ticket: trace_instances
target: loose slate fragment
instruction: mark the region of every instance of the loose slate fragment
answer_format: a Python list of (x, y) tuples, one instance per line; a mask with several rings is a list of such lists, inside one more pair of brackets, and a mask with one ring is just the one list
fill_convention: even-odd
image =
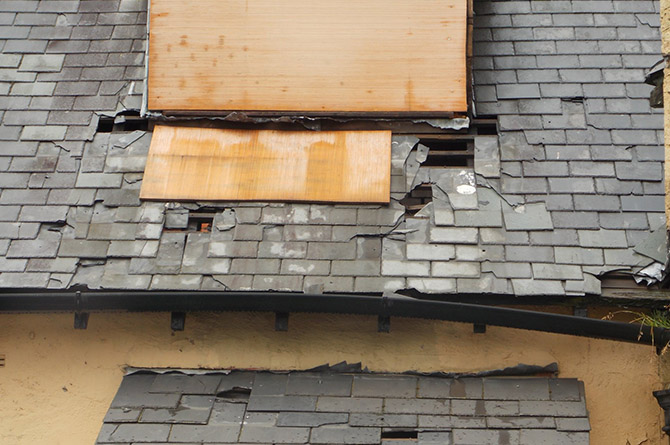
[(140, 195), (141, 199), (183, 200), (296, 201), (389, 203), (390, 196), (391, 131), (346, 132), (342, 131), (318, 132), (251, 130), (226, 130), (206, 128), (176, 127), (160, 125), (155, 127)]
[(633, 248), (636, 252), (653, 259), (661, 263), (665, 264), (668, 252), (667, 245), (666, 227), (662, 226), (656, 230)]

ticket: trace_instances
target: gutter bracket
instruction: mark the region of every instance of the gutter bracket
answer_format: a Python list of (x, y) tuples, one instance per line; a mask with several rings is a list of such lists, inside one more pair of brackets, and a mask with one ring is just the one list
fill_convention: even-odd
[(287, 312), (276, 312), (275, 315), (275, 331), (285, 332), (288, 331), (289, 313)]
[(473, 326), (473, 333), (478, 334), (485, 334), (487, 329), (487, 328), (486, 324), (474, 323)]
[(381, 301), (381, 310), (378, 316), (378, 322), (377, 331), (380, 333), (390, 333), (390, 326), (391, 322), (389, 312), (391, 301), (387, 295), (383, 295)]
[(74, 329), (80, 329), (82, 330), (87, 328), (89, 316), (89, 313), (83, 310), (84, 305), (88, 300), (87, 296), (81, 294), (81, 291), (76, 291), (75, 296), (75, 302), (74, 325)]
[(185, 322), (186, 312), (171, 312), (171, 322), (170, 326), (172, 331), (184, 331), (185, 326)]

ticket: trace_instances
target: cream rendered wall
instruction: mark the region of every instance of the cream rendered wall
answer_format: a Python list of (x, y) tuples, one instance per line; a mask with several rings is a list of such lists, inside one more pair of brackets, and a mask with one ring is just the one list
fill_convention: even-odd
[(658, 370), (658, 359), (653, 347), (504, 328), (488, 327), (486, 334), (473, 334), (471, 325), (456, 323), (393, 318), (390, 334), (377, 333), (375, 317), (307, 314), (291, 314), (288, 332), (274, 332), (274, 315), (265, 313), (188, 314), (184, 332), (171, 333), (168, 313), (109, 313), (91, 315), (88, 330), (73, 330), (73, 314), (0, 315), (0, 353), (6, 354), (6, 367), (0, 370), (0, 444), (93, 444), (104, 415), (121, 381), (125, 366), (144, 367), (305, 369), (325, 363), (359, 362), (374, 371), (402, 372), (408, 370), (433, 371), (475, 371), (512, 366), (520, 363), (544, 365), (557, 361), (561, 377), (575, 377), (584, 381), (592, 426), (592, 445), (667, 443), (661, 432), (662, 412), (650, 392), (661, 387)]

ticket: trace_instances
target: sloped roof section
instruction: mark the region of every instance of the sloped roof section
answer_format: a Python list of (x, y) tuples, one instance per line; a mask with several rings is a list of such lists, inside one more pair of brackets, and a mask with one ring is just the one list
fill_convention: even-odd
[(590, 427), (582, 382), (573, 379), (535, 378), (469, 378), (455, 379), (386, 374), (361, 374), (301, 372), (280, 373), (240, 371), (188, 374), (188, 371), (159, 374), (149, 372), (126, 375), (106, 416), (98, 438), (97, 444), (130, 443), (264, 443), (393, 444), (550, 443), (588, 444)]
[[(658, 1), (475, 1), (473, 76), (475, 108), (479, 116), (496, 116), (497, 134), (475, 136), (473, 168), (420, 168), (430, 150), (413, 136), (393, 135), (390, 205), (345, 205), (211, 202), (181, 203), (140, 201), (139, 196), (151, 133), (121, 124), (141, 108), (145, 72), (146, 2), (137, 0), (43, 2), (28, 0), (0, 4), (0, 288), (69, 288), (75, 286), (108, 289), (269, 290), (378, 293), (412, 288), (425, 293), (487, 293), (530, 296), (601, 294), (599, 275), (615, 270), (636, 274), (662, 256), (637, 247), (665, 222), (664, 208), (662, 111), (649, 107), (650, 86), (644, 83), (644, 74), (661, 58)], [(408, 215), (401, 200), (423, 183), (433, 200), (414, 216)], [(116, 131), (97, 127), (104, 116), (115, 116)], [(204, 223), (211, 231), (191, 230)]]

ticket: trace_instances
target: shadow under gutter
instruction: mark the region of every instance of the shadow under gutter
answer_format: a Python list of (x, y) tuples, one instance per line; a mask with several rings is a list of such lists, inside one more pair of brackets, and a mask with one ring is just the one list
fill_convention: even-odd
[(349, 294), (315, 294), (272, 292), (180, 291), (73, 291), (22, 291), (12, 292), (0, 291), (0, 313), (59, 312), (72, 312), (79, 313), (103, 311), (167, 312), (222, 311), (257, 311), (283, 313), (300, 312), (376, 315), (382, 317), (403, 317), (429, 319), (505, 327), (613, 340), (655, 346), (660, 349), (670, 343), (670, 329), (575, 316), (468, 303), (426, 300), (401, 296), (372, 296)]

